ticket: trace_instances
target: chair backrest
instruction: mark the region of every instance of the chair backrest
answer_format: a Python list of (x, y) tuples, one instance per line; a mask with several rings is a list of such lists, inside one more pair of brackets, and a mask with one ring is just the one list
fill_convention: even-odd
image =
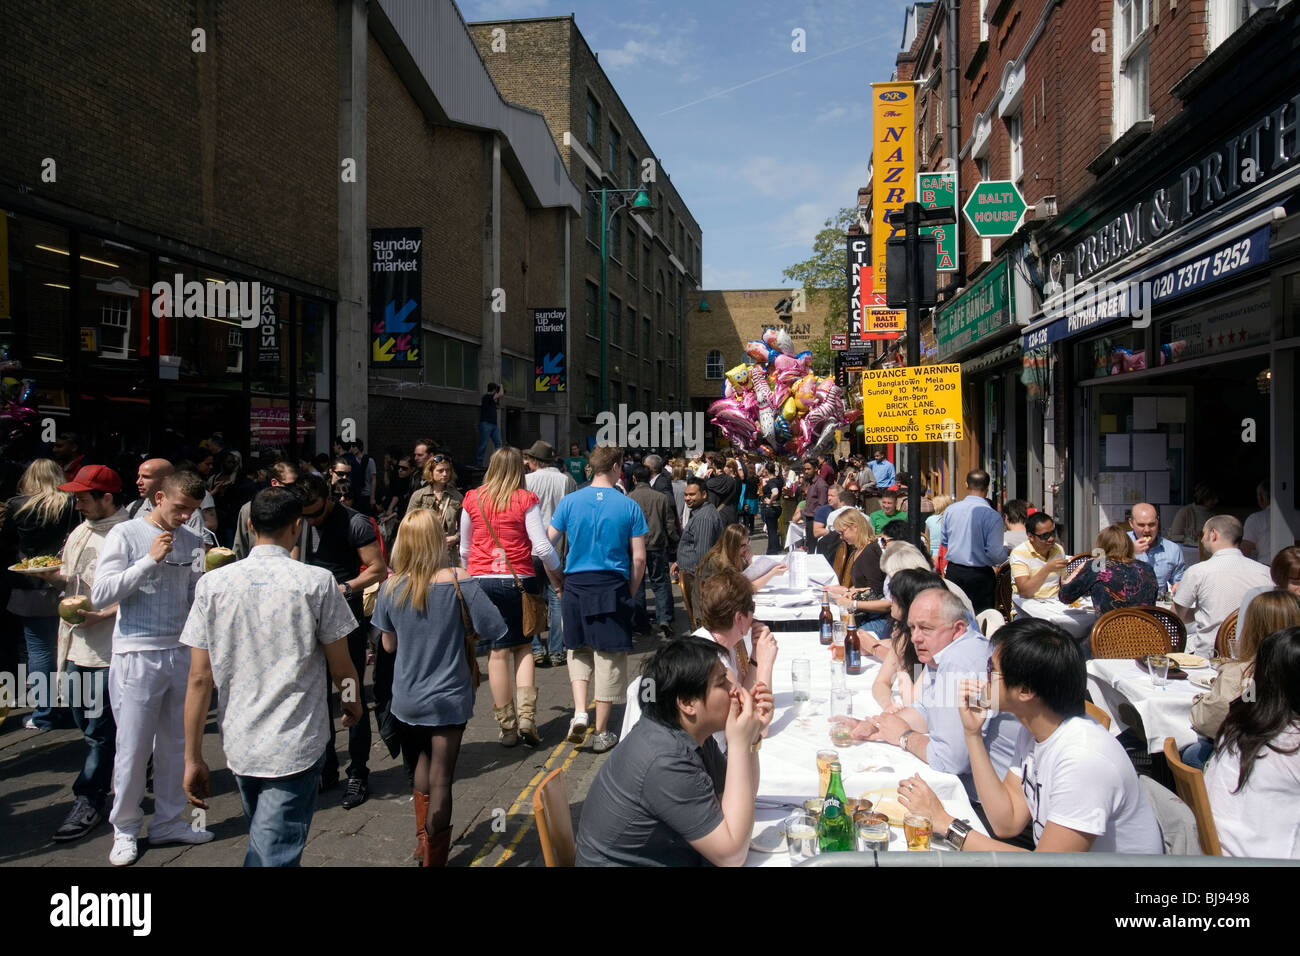
[(1093, 558), (1092, 553), (1082, 553), (1072, 556), (1068, 561), (1065, 569), (1061, 573), (1061, 580), (1065, 581), (1073, 574), (1075, 570), (1085, 562)]
[(1215, 652), (1216, 656), (1224, 657), (1229, 656), (1229, 642), (1235, 639), (1237, 630), (1238, 618), (1238, 610), (1233, 610), (1224, 620), (1220, 626), (1215, 639)]
[(986, 637), (991, 637), (1002, 626), (1006, 623), (1004, 616), (998, 609), (992, 608), (981, 612), (976, 616), (976, 620), (979, 625), (981, 633)]
[(691, 587), (694, 575), (687, 572), (680, 572), (680, 583), (682, 594), (683, 605), (688, 617), (692, 630), (698, 626), (695, 617), (691, 592)]
[(995, 570), (995, 589), (994, 606), (1001, 614), (1004, 620), (1009, 620), (1014, 609), (1013, 596), (1013, 582), (1010, 569), (1010, 563), (1006, 562)]
[(1204, 855), (1219, 856), (1223, 855), (1211, 809), (1203, 773), (1182, 761), (1174, 737), (1166, 737), (1164, 747), (1164, 753), (1167, 764), (1174, 778), (1177, 793), (1182, 800), (1190, 806), (1196, 819), (1199, 841)]
[(1149, 614), (1161, 624), (1169, 634), (1172, 650), (1176, 652), (1184, 652), (1186, 644), (1186, 628), (1184, 622), (1175, 614), (1167, 609), (1158, 607), (1143, 606), (1139, 609)]
[(1109, 715), (1099, 707), (1090, 701), (1085, 701), (1085, 711), (1086, 715), (1092, 718), (1104, 728), (1109, 730), (1111, 725), (1111, 719)]
[(557, 768), (547, 775), (534, 791), (532, 803), (546, 867), (571, 867), (575, 865), (576, 843), (563, 768)]
[(1167, 653), (1172, 649), (1169, 634), (1161, 623), (1145, 611), (1134, 608), (1119, 608), (1101, 615), (1092, 629), (1090, 641), (1092, 656), (1096, 658), (1134, 658), (1147, 654)]

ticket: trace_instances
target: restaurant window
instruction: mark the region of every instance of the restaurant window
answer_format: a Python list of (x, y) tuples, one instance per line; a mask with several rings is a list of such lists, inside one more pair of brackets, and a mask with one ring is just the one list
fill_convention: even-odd
[(723, 376), (723, 368), (724, 364), (723, 353), (717, 349), (708, 351), (706, 358), (705, 377), (709, 380), (720, 380)]
[(1149, 118), (1148, 92), (1149, 88), (1149, 0), (1116, 0), (1115, 6), (1114, 137), (1118, 138), (1135, 123)]
[(1160, 324), (1158, 339), (1158, 365), (1175, 364), (1226, 352), (1269, 344), (1272, 337), (1272, 303), (1267, 284), (1217, 297)]
[(1127, 326), (1119, 326), (1111, 333), (1080, 343), (1076, 348), (1077, 376), (1079, 380), (1123, 375), (1130, 372), (1143, 370), (1147, 367), (1144, 334), (1143, 330), (1135, 330)]
[(308, 297), (296, 297), (298, 318), (291, 331), (297, 341), (297, 360), (298, 396), (303, 399), (327, 400), (331, 397), (330, 388), (330, 371), (332, 367), (332, 354), (331, 345), (333, 341), (330, 308), (328, 304), (320, 300)]
[(149, 256), (146, 252), (112, 241), (82, 234), (80, 241), (78, 276), (80, 293), (78, 325), (81, 338), (82, 358), (105, 367), (124, 368), (123, 363), (134, 362), (147, 352), (148, 337), (150, 333)]
[(73, 273), (70, 248), (71, 238), (67, 230), (38, 220), (0, 211), (0, 227), (7, 231), (8, 261), (9, 315), (0, 317), (0, 341), (11, 346), (14, 360), (23, 362), (23, 371), (65, 373), (69, 353), (75, 346), (66, 339)]
[[(251, 284), (217, 272), (209, 267), (159, 257), (159, 279), (173, 289), (177, 280), (182, 283), (184, 301), (172, 302), (175, 293), (162, 293), (164, 315), (158, 319), (159, 330), (160, 378), (201, 383), (206, 387), (234, 391), (243, 391), (242, 360), (238, 353), (243, 347), (243, 331), (237, 305), (250, 304)], [(203, 292), (201, 304), (191, 294), (196, 282)], [(239, 333), (237, 345), (231, 330)], [(197, 308), (198, 314), (186, 314)]]
[(599, 150), (600, 116), (600, 106), (595, 97), (588, 93), (587, 98), (587, 119), (586, 140), (588, 145), (595, 149)]
[(600, 290), (594, 283), (587, 281), (584, 288), (585, 296), (586, 330), (588, 335), (599, 338), (600, 332), (599, 300)]

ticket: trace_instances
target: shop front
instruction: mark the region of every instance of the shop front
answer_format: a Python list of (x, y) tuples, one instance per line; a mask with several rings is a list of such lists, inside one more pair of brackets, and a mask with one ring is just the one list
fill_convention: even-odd
[[(150, 453), (192, 458), (200, 442), (220, 432), (224, 446), (255, 454), (328, 451), (328, 422), (332, 420), (334, 308), (328, 292), (267, 273), (248, 274), (223, 258), (133, 232), (115, 223), (98, 223), (78, 214), (75, 222), (12, 208), (0, 211), (0, 347), (6, 355), (5, 397), (33, 408), (56, 432), (74, 431), (82, 450), (105, 464)], [(172, 308), (160, 303), (160, 285), (238, 283), (260, 295), (247, 318), (208, 308)], [(31, 455), (50, 432), (43, 426), (24, 436), (28, 443), (15, 454)]]

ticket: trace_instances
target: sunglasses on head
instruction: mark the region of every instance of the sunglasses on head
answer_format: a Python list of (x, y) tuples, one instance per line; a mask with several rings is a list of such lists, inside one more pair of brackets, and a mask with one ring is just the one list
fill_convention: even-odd
[(435, 463), (440, 463), (444, 462), (449, 461), (449, 457), (440, 453), (435, 455), (431, 456), (429, 460)]

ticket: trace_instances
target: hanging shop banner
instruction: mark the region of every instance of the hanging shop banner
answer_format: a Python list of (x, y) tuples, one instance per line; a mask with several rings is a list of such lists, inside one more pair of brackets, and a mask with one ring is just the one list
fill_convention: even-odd
[(874, 337), (874, 333), (892, 333), (885, 338), (895, 338), (898, 333), (906, 331), (907, 313), (905, 309), (877, 308), (872, 308), (868, 310), (865, 330), (868, 337)]
[(973, 283), (968, 289), (937, 312), (935, 320), (938, 354), (941, 360), (956, 354), (991, 334), (1011, 325), (1014, 312), (1014, 305), (1010, 291), (1008, 262), (1005, 258), (1000, 260)]
[(257, 345), (257, 361), (259, 365), (269, 369), (279, 368), (281, 361), (281, 334), (276, 311), (276, 290), (270, 286), (261, 285), (261, 311)]
[(535, 392), (566, 392), (567, 370), (565, 350), (567, 310), (563, 308), (533, 309), (534, 332)]
[(416, 368), (423, 365), (421, 343), (422, 227), (380, 228), (370, 230), (370, 283), (371, 367)]
[[(886, 218), (889, 213), (902, 210), (905, 203), (916, 199), (915, 122), (916, 83), (911, 82), (872, 83), (873, 152), (872, 237), (873, 262), (882, 263), (886, 262), (886, 241), (894, 233)], [(876, 270), (873, 279), (873, 291), (886, 293), (886, 269)]]
[(846, 235), (846, 281), (849, 293), (849, 324), (848, 331), (850, 339), (860, 339), (862, 332), (862, 292), (865, 288), (870, 294), (871, 244), (869, 237), (858, 235)]
[[(872, 265), (860, 267), (858, 289), (864, 290), (853, 330), (850, 335), (850, 342), (865, 342), (875, 340), (893, 341), (896, 337), (896, 332), (882, 332), (872, 328), (872, 313), (886, 308), (885, 294), (870, 291), (872, 286)], [(866, 321), (862, 321), (865, 315)]]
[(898, 442), (962, 441), (963, 437), (960, 364), (946, 364), (872, 370), (863, 373), (863, 439), (868, 445)]
[[(952, 208), (956, 212), (957, 200), (957, 172), (922, 172), (917, 175), (917, 198), (925, 209)], [(923, 236), (933, 236), (936, 240), (936, 272), (957, 272), (959, 230), (956, 224), (921, 227), (920, 232)]]

